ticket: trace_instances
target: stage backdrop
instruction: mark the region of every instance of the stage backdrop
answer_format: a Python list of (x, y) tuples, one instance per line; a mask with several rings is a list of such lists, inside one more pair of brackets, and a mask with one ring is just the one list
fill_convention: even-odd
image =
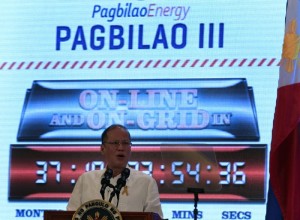
[(106, 167), (99, 153), (100, 135), (109, 124), (120, 123), (128, 127), (133, 137), (133, 153), (129, 165), (154, 177), (158, 184), (165, 217), (171, 219), (193, 219), (194, 193), (187, 192), (187, 188), (203, 188), (205, 193), (199, 195), (198, 219), (264, 219), (268, 178), (268, 167), (270, 142), (283, 37), (286, 2), (266, 0), (238, 1), (166, 1), (137, 0), (133, 1), (98, 0), (80, 1), (40, 1), (30, 0), (25, 2), (15, 1), (0, 1), (0, 78), (0, 116), (1, 154), (0, 193), (1, 219), (43, 219), (43, 210), (65, 210), (68, 198), (79, 175), (86, 171)]

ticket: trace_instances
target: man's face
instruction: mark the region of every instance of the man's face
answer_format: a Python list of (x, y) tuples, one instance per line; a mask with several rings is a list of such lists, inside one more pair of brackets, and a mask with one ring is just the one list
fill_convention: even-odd
[(101, 146), (101, 150), (106, 160), (107, 164), (108, 167), (114, 170), (123, 170), (126, 166), (129, 160), (131, 153), (131, 141), (129, 135), (127, 131), (120, 127), (115, 127), (107, 133), (107, 138)]

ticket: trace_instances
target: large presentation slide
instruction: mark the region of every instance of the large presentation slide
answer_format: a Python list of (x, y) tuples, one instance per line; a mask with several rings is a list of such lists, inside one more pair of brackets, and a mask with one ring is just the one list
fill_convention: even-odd
[(269, 174), (269, 155), (284, 31), (286, 1), (256, 0), (247, 1), (209, 0), (164, 0), (160, 1), (142, 0), (124, 1), (109, 0), (22, 1), (8, 0), (0, 2), (0, 78), (0, 133), (1, 137), (0, 190), (1, 219), (43, 220), (44, 210), (65, 210), (70, 195), (79, 175), (90, 170), (103, 169), (106, 165), (100, 153), (101, 135), (104, 129), (114, 123), (126, 125), (132, 136), (132, 155), (129, 166), (154, 177), (158, 184), (164, 216), (168, 220), (194, 219), (194, 198), (199, 197), (197, 219), (209, 220), (232, 219), (264, 219), (266, 208)]

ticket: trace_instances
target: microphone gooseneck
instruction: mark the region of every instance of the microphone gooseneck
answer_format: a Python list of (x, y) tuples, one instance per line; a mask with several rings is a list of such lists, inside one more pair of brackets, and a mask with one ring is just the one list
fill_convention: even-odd
[(106, 186), (111, 186), (110, 181), (111, 177), (112, 179), (113, 174), (113, 170), (109, 168), (107, 168), (101, 180), (101, 186), (100, 193), (102, 197), (103, 200), (105, 200), (105, 189), (108, 187)]
[(120, 192), (123, 186), (124, 187), (126, 185), (126, 181), (130, 174), (130, 170), (127, 168), (126, 168), (122, 171), (121, 176), (117, 181), (117, 183), (115, 187), (115, 192), (117, 196), (118, 198), (120, 193)]
[(117, 198), (117, 207), (119, 202), (119, 197), (121, 189), (126, 185), (126, 181), (130, 174), (130, 169), (126, 168), (121, 172), (121, 176), (117, 181), (117, 182), (116, 186), (113, 187), (114, 189), (110, 196), (109, 202), (111, 202), (112, 199), (116, 194)]

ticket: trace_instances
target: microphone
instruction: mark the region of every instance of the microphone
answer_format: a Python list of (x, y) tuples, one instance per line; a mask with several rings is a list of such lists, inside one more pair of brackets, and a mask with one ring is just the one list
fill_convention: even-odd
[(107, 168), (101, 180), (101, 186), (100, 193), (102, 197), (103, 200), (105, 200), (105, 195), (104, 197), (106, 187), (110, 185), (110, 179), (112, 178), (113, 174), (113, 170), (109, 168)]
[(119, 199), (119, 195), (122, 188), (123, 187), (126, 185), (126, 181), (130, 174), (130, 169), (126, 168), (121, 172), (121, 176), (117, 181), (117, 183), (115, 187), (114, 185), (114, 189), (110, 196), (109, 202), (111, 202), (112, 198), (116, 195), (117, 195), (117, 207), (118, 205)]
[(126, 168), (122, 171), (121, 176), (117, 181), (117, 185), (115, 187), (115, 192), (118, 198), (119, 198), (119, 195), (122, 188), (123, 187), (126, 185), (126, 181), (130, 174), (130, 169)]

